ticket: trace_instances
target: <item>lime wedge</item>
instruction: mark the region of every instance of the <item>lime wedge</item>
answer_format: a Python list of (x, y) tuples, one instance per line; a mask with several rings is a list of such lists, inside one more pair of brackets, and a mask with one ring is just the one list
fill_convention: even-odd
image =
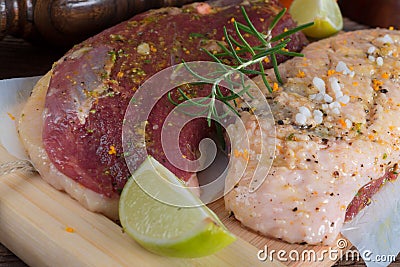
[(340, 31), (343, 27), (343, 18), (339, 7), (336, 0), (294, 0), (290, 7), (289, 11), (292, 17), (299, 25), (304, 24), (310, 22), (314, 22), (314, 25), (303, 30), (304, 34), (310, 37), (319, 39), (327, 37), (332, 35)]
[[(121, 223), (125, 232), (145, 248), (159, 255), (190, 258), (210, 255), (232, 243), (236, 238), (225, 227), (214, 213), (206, 206), (171, 172), (153, 158), (149, 156), (136, 171), (126, 184), (122, 192), (119, 204), (119, 214)], [(181, 199), (182, 205), (173, 205), (165, 203), (176, 203), (176, 199)]]

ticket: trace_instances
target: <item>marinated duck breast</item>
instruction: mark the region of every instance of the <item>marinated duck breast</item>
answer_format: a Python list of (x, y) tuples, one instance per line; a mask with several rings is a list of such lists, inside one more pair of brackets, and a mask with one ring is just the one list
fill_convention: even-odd
[[(222, 0), (205, 3), (196, 3), (179, 8), (165, 8), (146, 12), (101, 33), (72, 48), (63, 58), (56, 62), (51, 71), (37, 86), (23, 113), (19, 127), (22, 140), (27, 148), (34, 164), (45, 180), (60, 190), (64, 190), (91, 210), (101, 212), (112, 218), (117, 218), (117, 203), (119, 195), (130, 173), (125, 162), (121, 139), (123, 121), (125, 110), (134, 93), (143, 82), (157, 72), (169, 66), (185, 61), (210, 60), (210, 58), (201, 48), (214, 52), (220, 49), (216, 42), (223, 41), (223, 25), (227, 26), (228, 32), (234, 34), (232, 19), (244, 22), (239, 7), (243, 5), (257, 29), (266, 32), (272, 19), (282, 8), (274, 1), (255, 0), (251, 1), (233, 1)], [(162, 150), (161, 141), (161, 131), (163, 122), (170, 111), (175, 107), (166, 96), (159, 100), (148, 118), (146, 137), (147, 151), (184, 181), (196, 186), (197, 180), (195, 173), (187, 172), (177, 168), (170, 164)], [(179, 144), (183, 155), (189, 159), (196, 159), (199, 141), (211, 134), (212, 130), (208, 126), (206, 120), (196, 119), (186, 125), (180, 134)], [(307, 43), (303, 34), (298, 33), (292, 36), (288, 48), (292, 51), (298, 51)], [(289, 15), (285, 15), (273, 31), (273, 36), (295, 26)], [(188, 92), (192, 96), (204, 96), (208, 94), (207, 89), (200, 89)], [(135, 165), (139, 166), (145, 156), (138, 155)], [(179, 94), (175, 91), (171, 96), (178, 98)], [(279, 57), (279, 63), (287, 58)], [(39, 130), (36, 125), (42, 126)]]
[[(309, 45), (302, 52), (305, 58), (294, 58), (278, 66), (284, 82), (274, 93), (268, 93), (261, 80), (257, 77), (258, 84), (264, 89), (275, 120), (275, 126), (259, 117), (261, 124), (257, 124), (255, 116), (242, 111), (242, 120), (246, 126), (250, 142), (249, 161), (242, 157), (232, 156), (232, 163), (228, 173), (228, 180), (238, 176), (239, 167), (248, 164), (242, 178), (225, 197), (226, 208), (231, 211), (242, 224), (262, 234), (292, 242), (306, 242), (310, 244), (333, 244), (337, 238), (345, 219), (347, 209), (353, 210), (349, 205), (361, 187), (384, 176), (387, 171), (396, 167), (400, 157), (400, 62), (399, 58), (400, 46), (400, 32), (380, 29), (344, 33)], [(249, 185), (258, 162), (261, 145), (255, 141), (260, 137), (260, 126), (265, 134), (262, 140), (263, 145), (274, 138), (276, 145), (276, 149), (271, 168), (263, 184), (254, 192), (250, 192)], [(243, 149), (245, 134), (235, 131), (237, 123), (228, 127), (233, 148)], [(272, 82), (276, 82), (274, 75), (271, 71), (268, 75)], [(364, 189), (360, 194), (367, 194)]]

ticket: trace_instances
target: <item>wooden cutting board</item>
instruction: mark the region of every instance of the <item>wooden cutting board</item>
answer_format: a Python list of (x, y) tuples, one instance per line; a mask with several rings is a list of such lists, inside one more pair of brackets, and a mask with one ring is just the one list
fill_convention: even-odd
[[(161, 265), (206, 265), (257, 266), (261, 263), (257, 259), (258, 250), (262, 248), (267, 244), (269, 249), (288, 249), (295, 248), (301, 251), (310, 248), (306, 246), (291, 245), (265, 238), (243, 228), (234, 218), (230, 217), (224, 209), (222, 200), (210, 205), (219, 215), (227, 226), (241, 238), (231, 246), (211, 257), (193, 260), (177, 260), (158, 257), (143, 250), (125, 235), (121, 231), (120, 227), (102, 216), (88, 212), (73, 200), (63, 193), (56, 191), (41, 180), (38, 175), (18, 173), (0, 176), (0, 242), (6, 246), (31, 266), (59, 266), (67, 262), (69, 266), (78, 265), (109, 266), (128, 265), (132, 266)], [(41, 75), (45, 73), (50, 69), (52, 64), (66, 52), (42, 46), (33, 46), (21, 40), (7, 36), (0, 44), (0, 79)], [(332, 265), (333, 261), (327, 260), (315, 263), (289, 262), (284, 262), (284, 265), (327, 266)], [(363, 29), (367, 27), (344, 19), (344, 31)], [(0, 164), (16, 160), (11, 157), (0, 146)], [(261, 264), (262, 266), (284, 266), (276, 261)], [(65, 227), (74, 227), (75, 233), (65, 232)], [(312, 247), (316, 251), (322, 252), (325, 248)]]
[[(293, 245), (263, 237), (242, 227), (240, 223), (226, 213), (222, 199), (209, 205), (217, 213), (228, 228), (238, 236), (238, 240), (226, 248), (211, 256), (195, 259), (180, 259), (157, 256), (143, 249), (124, 233), (120, 226), (103, 216), (88, 211), (64, 193), (56, 190), (43, 181), (37, 173), (18, 170), (0, 176), (0, 241), (25, 262), (31, 266), (59, 266), (68, 263), (68, 266), (232, 266), (283, 266), (287, 265), (298, 266), (304, 264), (308, 266), (331, 266), (334, 262), (327, 257), (323, 260), (314, 262), (288, 261), (281, 262), (275, 259), (264, 261), (258, 259), (259, 250), (267, 247), (269, 252), (282, 250), (288, 253), (293, 250), (297, 250), (301, 255), (302, 251), (311, 249), (317, 253), (323, 253), (330, 247)], [(18, 161), (0, 146), (0, 174), (4, 171), (8, 163)]]

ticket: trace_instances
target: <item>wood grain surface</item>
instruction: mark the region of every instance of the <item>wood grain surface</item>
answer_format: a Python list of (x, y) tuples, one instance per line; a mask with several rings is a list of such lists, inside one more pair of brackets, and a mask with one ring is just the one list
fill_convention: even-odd
[(6, 152), (4, 148), (0, 145), (0, 238), (1, 242), (28, 264), (34, 266), (91, 266), (95, 267), (108, 266), (147, 266), (151, 267), (162, 266), (174, 266), (178, 267), (195, 266), (256, 266), (283, 267), (284, 265), (278, 261), (261, 262), (257, 258), (258, 249), (239, 237), (234, 243), (212, 255), (199, 258), (182, 258), (162, 257), (147, 251), (122, 231), (121, 227), (101, 214), (90, 212), (66, 194), (55, 189), (48, 184), (35, 172), (20, 168), (10, 168), (17, 159)]
[[(36, 46), (8, 36), (0, 42), (0, 79), (41, 75), (45, 74), (50, 69), (52, 64), (65, 53), (65, 50), (42, 46)], [(17, 257), (0, 242), (0, 267), (16, 267), (27, 266), (24, 262)], [(331, 263), (337, 266), (365, 266), (365, 263), (360, 259), (344, 258), (336, 263)], [(365, 28), (365, 26), (355, 24), (345, 19), (345, 30), (351, 30)], [(400, 267), (400, 256), (398, 256), (395, 262), (390, 265), (392, 267)], [(229, 222), (229, 215), (225, 219), (225, 223)], [(253, 237), (255, 239), (254, 243), (257, 244), (257, 238)]]

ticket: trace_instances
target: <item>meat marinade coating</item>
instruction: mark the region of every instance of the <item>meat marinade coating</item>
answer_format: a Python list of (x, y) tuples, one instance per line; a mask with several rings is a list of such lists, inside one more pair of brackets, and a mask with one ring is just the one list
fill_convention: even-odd
[[(197, 3), (178, 8), (166, 8), (150, 11), (136, 16), (89, 39), (70, 50), (53, 68), (46, 98), (43, 134), (43, 145), (53, 165), (64, 175), (99, 194), (109, 197), (114, 197), (119, 194), (130, 174), (124, 160), (121, 141), (122, 124), (125, 110), (133, 94), (142, 83), (153, 74), (167, 67), (182, 61), (211, 60), (200, 48), (212, 50), (217, 49), (216, 40), (221, 41), (223, 36), (222, 26), (227, 25), (229, 33), (233, 33), (231, 18), (235, 18), (239, 21), (243, 21), (239, 6), (244, 5), (249, 16), (259, 31), (265, 31), (272, 19), (282, 8), (275, 1), (258, 1), (215, 1), (208, 4)], [(169, 164), (161, 148), (160, 134), (163, 120), (174, 106), (165, 96), (157, 104), (148, 120), (148, 136), (151, 140), (148, 144), (148, 152), (183, 180), (187, 181), (193, 174), (180, 170)], [(183, 154), (190, 159), (195, 159), (199, 142), (204, 136), (208, 136), (207, 121), (198, 119), (188, 124), (181, 133), (180, 146)], [(307, 42), (302, 33), (293, 35), (288, 47), (291, 51), (297, 51)], [(286, 28), (294, 28), (294, 23), (286, 14), (274, 30), (273, 35), (281, 32)], [(207, 94), (199, 89), (191, 94), (201, 96)], [(138, 159), (138, 165), (145, 159)], [(278, 57), (280, 62), (286, 58)]]
[[(276, 122), (275, 127), (262, 119), (258, 128), (254, 116), (250, 114), (242, 114), (242, 120), (247, 126), (251, 149), (248, 163), (241, 157), (233, 157), (232, 167), (227, 174), (227, 179), (238, 176), (238, 170), (247, 163), (247, 168), (242, 178), (232, 191), (225, 196), (226, 208), (234, 213), (235, 217), (248, 227), (263, 234), (291, 242), (305, 242), (309, 244), (334, 244), (341, 230), (346, 217), (350, 219), (359, 209), (362, 198), (356, 197), (356, 201), (352, 201), (356, 194), (368, 196), (377, 191), (382, 181), (396, 178), (398, 170), (397, 164), (400, 158), (400, 92), (399, 88), (400, 70), (400, 32), (381, 29), (366, 30), (344, 33), (309, 45), (303, 49), (304, 58), (295, 58), (280, 64), (279, 69), (283, 79), (283, 85), (276, 91), (266, 95)], [(275, 140), (276, 148), (273, 164), (264, 182), (255, 193), (249, 192), (249, 184), (257, 164), (262, 145), (266, 144), (270, 140)], [(235, 131), (235, 125), (230, 125), (228, 130), (232, 146), (240, 151), (245, 134)], [(263, 128), (265, 134), (261, 142), (256, 143), (260, 134), (259, 127)], [(260, 87), (263, 87), (262, 81), (257, 77)], [(274, 73), (268, 73), (273, 82)], [(367, 189), (358, 190), (368, 183)]]

